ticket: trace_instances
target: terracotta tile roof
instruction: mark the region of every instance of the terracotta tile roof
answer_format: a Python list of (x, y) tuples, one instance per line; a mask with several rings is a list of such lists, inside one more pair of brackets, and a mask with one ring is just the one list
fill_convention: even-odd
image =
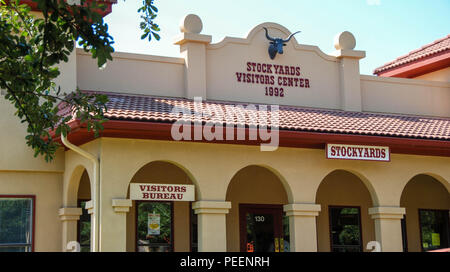
[(413, 51), (403, 56), (399, 57), (393, 61), (387, 63), (382, 66), (375, 69), (373, 73), (376, 74), (388, 70), (393, 69), (399, 66), (413, 62), (419, 61), (425, 58), (430, 57), (443, 52), (450, 52), (450, 34), (445, 37), (437, 40), (429, 44), (425, 45), (420, 48)]
[[(351, 112), (338, 110), (318, 109), (289, 106), (279, 106), (279, 126), (280, 130), (362, 135), (443, 140), (450, 141), (450, 118), (429, 117), (374, 113), (360, 112)], [(179, 98), (124, 94), (118, 93), (107, 93), (109, 100), (105, 116), (111, 120), (119, 120), (172, 123), (178, 120), (195, 121), (194, 101), (190, 99)], [(211, 101), (202, 101), (203, 112), (207, 112), (200, 118), (204, 122), (214, 122), (231, 125), (257, 125), (257, 120), (253, 115), (258, 111), (247, 108), (248, 104), (235, 102)], [(223, 116), (227, 109), (232, 109), (237, 114), (233, 117)], [(179, 113), (171, 113), (175, 106), (179, 108)], [(189, 111), (189, 115), (183, 117), (182, 110)], [(254, 104), (258, 108), (263, 104)], [(239, 105), (243, 107), (233, 107)], [(266, 112), (271, 112), (269, 108)]]

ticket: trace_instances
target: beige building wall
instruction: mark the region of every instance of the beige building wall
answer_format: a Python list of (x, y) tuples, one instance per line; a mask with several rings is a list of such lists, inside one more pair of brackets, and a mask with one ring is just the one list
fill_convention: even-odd
[(34, 151), (26, 145), (26, 124), (20, 123), (20, 119), (14, 114), (16, 110), (12, 104), (5, 99), (4, 95), (0, 95), (0, 110), (1, 114), (0, 123), (0, 133), (1, 137), (0, 146), (0, 170), (48, 171), (52, 172), (53, 171), (60, 172), (64, 170), (64, 152), (62, 149), (57, 152), (56, 160), (48, 164), (42, 156), (34, 157)]
[[(281, 37), (286, 38), (291, 32), (284, 27), (274, 23), (265, 23), (255, 27), (250, 31), (245, 39), (237, 38), (227, 38), (216, 44), (207, 45), (206, 56), (206, 66), (207, 98), (210, 99), (271, 104), (279, 104), (340, 109), (339, 86), (340, 75), (337, 58), (325, 54), (317, 47), (298, 44), (294, 36), (284, 48), (282, 55), (278, 54), (274, 60), (269, 60), (267, 50), (268, 44), (263, 27), (268, 27), (271, 37)], [(282, 87), (285, 91), (285, 97), (265, 96), (265, 86), (273, 86), (264, 84), (251, 84), (238, 82), (236, 73), (247, 73), (263, 75), (268, 75), (267, 73), (247, 71), (247, 62), (261, 63), (276, 65), (286, 65), (301, 68), (299, 78), (307, 78), (310, 82), (310, 88), (290, 87), (279, 86), (277, 82), (277, 75), (274, 67), (271, 75), (275, 76), (275, 87)], [(292, 77), (288, 75), (279, 75), (281, 76)]]
[[(263, 27), (268, 27), (271, 36), (285, 38), (292, 32), (277, 23), (263, 23), (250, 30), (246, 38), (226, 37), (218, 43), (210, 44), (211, 36), (194, 33), (182, 33), (184, 38), (180, 38), (176, 42), (183, 51), (179, 58), (173, 58), (125, 53), (113, 53), (114, 61), (108, 63), (105, 69), (99, 70), (95, 61), (81, 49), (77, 49), (77, 84), (79, 89), (180, 97), (201, 96), (205, 99), (257, 103), (300, 106), (358, 111), (450, 117), (450, 82), (433, 82), (429, 80), (448, 77), (448, 68), (432, 74), (414, 79), (387, 78), (359, 75), (359, 59), (364, 58), (366, 52), (341, 48), (347, 41), (337, 42), (336, 46), (340, 49), (330, 54), (325, 54), (316, 46), (298, 44), (297, 39), (301, 42), (301, 34), (294, 36), (284, 48), (284, 54), (278, 54), (274, 60), (269, 60), (267, 50), (268, 44)], [(255, 83), (251, 84), (238, 82), (236, 73), (267, 74), (260, 72), (247, 71), (247, 62), (297, 67), (301, 67), (301, 75), (297, 78), (307, 78), (311, 88), (287, 87)], [(284, 87), (285, 97), (265, 96), (265, 86)], [(197, 44), (206, 44), (202, 50), (197, 49)], [(192, 60), (193, 56), (204, 61)], [(277, 79), (278, 75), (273, 71), (272, 75)], [(190, 47), (194, 52), (188, 53)]]
[[(102, 251), (122, 251), (134, 249), (134, 204), (126, 214), (112, 206), (114, 200), (128, 199), (129, 182), (188, 183), (196, 185), (196, 200), (215, 203), (232, 202), (226, 221), (226, 248), (233, 251), (238, 250), (237, 225), (238, 203), (321, 204), (322, 208), (318, 218), (319, 250), (327, 250), (326, 217), (328, 204), (360, 204), (363, 217), (363, 244), (374, 237), (373, 223), (366, 213), (370, 207), (402, 207), (401, 197), (406, 184), (414, 177), (421, 174), (437, 177), (444, 190), (433, 189), (433, 185), (424, 185), (419, 189), (406, 189), (408, 197), (404, 200), (411, 240), (417, 241), (417, 232), (410, 222), (422, 198), (413, 192), (436, 192), (440, 198), (430, 199), (431, 206), (449, 208), (445, 198), (450, 190), (450, 157), (392, 154), (390, 163), (358, 161), (327, 160), (323, 149), (281, 148), (273, 152), (261, 152), (259, 146), (253, 146), (107, 138), (100, 138), (80, 146), (100, 159), (101, 199), (100, 242)], [(251, 30), (246, 38), (227, 38), (216, 44), (205, 44), (205, 66), (195, 67), (205, 73), (189, 72), (184, 59), (121, 53), (114, 53), (115, 60), (100, 71), (92, 57), (77, 48), (75, 59), (72, 55), (69, 64), (60, 66), (65, 77), (60, 78), (62, 84), (73, 87), (75, 75), (77, 86), (83, 90), (90, 90), (181, 97), (186, 96), (186, 74), (195, 75), (188, 80), (206, 88), (206, 98), (211, 99), (259, 103), (282, 104), (322, 108), (342, 109), (342, 101), (351, 101), (350, 109), (360, 107), (362, 111), (440, 116), (450, 117), (450, 83), (421, 80), (382, 78), (361, 76), (344, 83), (358, 68), (354, 59), (364, 55), (352, 49), (338, 55), (327, 55), (315, 46), (298, 44), (295, 37), (286, 45), (284, 55), (278, 55), (275, 61), (268, 61), (266, 41), (262, 27), (267, 26), (272, 36), (285, 37), (292, 32), (277, 24), (264, 23)], [(36, 195), (36, 251), (59, 251), (65, 247), (65, 238), (75, 238), (73, 231), (65, 231), (57, 212), (61, 208), (76, 208), (78, 198), (87, 197), (92, 191), (94, 167), (91, 162), (72, 151), (59, 150), (54, 162), (46, 163), (43, 157), (34, 158), (33, 152), (25, 143), (26, 128), (14, 114), (15, 110), (11, 104), (2, 98), (0, 102), (0, 150), (0, 194)], [(311, 81), (311, 88), (285, 88), (290, 95), (283, 99), (264, 96), (264, 85), (248, 85), (236, 82), (236, 72), (246, 72), (246, 61), (298, 66), (302, 67), (302, 75)], [(189, 250), (188, 203), (176, 203), (175, 208), (175, 251)], [(344, 68), (347, 58), (353, 63), (351, 69)], [(417, 250), (417, 242), (410, 242), (411, 250)], [(322, 187), (324, 179), (332, 185)], [(352, 87), (351, 92), (342, 88), (346, 86)], [(243, 194), (250, 191), (258, 194)]]
[(392, 78), (361, 75), (361, 87), (362, 105), (363, 111), (374, 112), (410, 114), (418, 115), (433, 116), (450, 117), (450, 82), (437, 82), (415, 79)]
[(418, 252), (422, 251), (421, 244), (421, 238), (419, 222), (419, 209), (431, 209), (450, 210), (450, 195), (441, 182), (428, 175), (421, 174), (414, 177), (408, 182), (402, 194), (400, 206), (406, 208), (406, 214), (405, 218), (406, 222), (406, 229), (408, 244), (408, 252)]
[(99, 69), (96, 60), (92, 59), (90, 54), (85, 52), (81, 49), (76, 49), (77, 59), (77, 87), (81, 90), (87, 90), (109, 92), (116, 92), (137, 94), (167, 96), (176, 96), (180, 97), (184, 95), (184, 59), (167, 57), (144, 55), (125, 53), (112, 53), (113, 61), (108, 61), (105, 69)]
[(1, 111), (0, 123), (0, 195), (31, 195), (35, 196), (36, 203), (35, 222), (35, 251), (61, 251), (62, 225), (58, 214), (58, 210), (62, 205), (62, 193), (64, 166), (64, 150), (58, 150), (56, 158), (52, 163), (47, 163), (42, 156), (34, 157), (34, 151), (26, 145), (26, 126), (20, 123), (20, 119), (14, 115), (15, 109), (4, 97), (3, 93), (0, 97), (0, 113)]
[(415, 78), (415, 79), (424, 80), (437, 81), (450, 82), (450, 67), (448, 67), (443, 69), (442, 69), (416, 77)]
[[(159, 161), (155, 161), (143, 166), (134, 176), (131, 181), (133, 183), (146, 183), (169, 184), (192, 184), (187, 175), (181, 169), (174, 165), (167, 162)], [(190, 252), (190, 202), (173, 202), (174, 216), (173, 226), (174, 252)], [(133, 204), (127, 216), (127, 251), (136, 252), (136, 201), (132, 201)]]
[(371, 241), (375, 241), (375, 235), (374, 222), (370, 217), (368, 213), (368, 209), (374, 206), (369, 192), (362, 181), (356, 176), (346, 171), (338, 170), (329, 174), (322, 182), (317, 192), (316, 203), (321, 205), (321, 211), (317, 219), (318, 247), (318, 252), (328, 252), (331, 250), (330, 229), (329, 208), (335, 206), (347, 206), (358, 207), (360, 210), (360, 217), (362, 244), (362, 249), (366, 251), (365, 245)]
[(8, 171), (0, 170), (0, 195), (31, 195), (35, 196), (35, 235), (34, 239), (35, 245), (35, 251), (39, 252), (54, 251), (61, 251), (62, 225), (58, 214), (58, 210), (61, 206), (62, 202), (62, 173), (55, 172), (23, 171)]
[[(196, 187), (196, 201), (230, 201), (232, 205), (226, 220), (226, 250), (239, 251), (238, 227), (235, 223), (238, 215), (238, 203), (292, 204), (299, 203), (320, 204), (322, 208), (318, 218), (319, 250), (328, 250), (327, 205), (348, 205), (361, 206), (363, 230), (363, 247), (369, 241), (374, 239), (374, 221), (366, 214), (370, 207), (401, 207), (400, 199), (407, 182), (419, 174), (423, 174), (439, 176), (441, 185), (449, 192), (450, 168), (450, 158), (426, 156), (391, 154), (391, 162), (349, 161), (325, 159), (325, 150), (294, 148), (281, 148), (273, 152), (260, 152), (258, 146), (247, 146), (224, 144), (213, 144), (108, 138), (101, 138), (86, 146), (93, 150), (100, 148), (102, 175), (102, 218), (101, 243), (104, 251), (127, 250), (133, 250), (134, 246), (133, 221), (133, 206), (123, 222), (120, 216), (114, 211), (111, 203), (112, 199), (128, 199), (129, 182), (182, 183), (192, 182)], [(177, 216), (175, 220), (175, 239), (181, 239), (181, 243), (176, 240), (175, 251), (185, 251), (189, 242), (189, 228), (187, 224), (187, 215), (179, 217), (188, 207), (175, 207)], [(68, 161), (67, 168), (73, 169), (71, 161)], [(123, 227), (124, 231), (113, 235), (116, 232)], [(123, 234), (123, 245), (120, 238)], [(117, 237), (110, 240), (106, 237)], [(270, 190), (263, 190), (264, 186)]]
[(231, 202), (231, 208), (226, 217), (227, 241), (227, 251), (234, 252), (240, 252), (240, 238), (239, 204), (268, 204), (283, 205), (288, 204), (287, 194), (286, 193), (282, 183), (276, 175), (266, 168), (258, 166), (249, 166), (240, 170), (232, 179), (229, 185), (227, 192), (226, 200)]

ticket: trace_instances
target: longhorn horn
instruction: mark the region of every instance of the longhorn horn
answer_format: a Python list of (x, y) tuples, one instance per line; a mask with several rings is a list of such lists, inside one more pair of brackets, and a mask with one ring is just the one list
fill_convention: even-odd
[(275, 39), (269, 36), (268, 31), (266, 27), (262, 27), (265, 29), (266, 38), (271, 41), (275, 41)]
[(289, 42), (292, 37), (296, 34), (301, 32), (302, 31), (298, 31), (294, 33), (291, 34), (291, 36), (290, 34), (286, 40), (283, 40), (283, 44), (285, 42)]

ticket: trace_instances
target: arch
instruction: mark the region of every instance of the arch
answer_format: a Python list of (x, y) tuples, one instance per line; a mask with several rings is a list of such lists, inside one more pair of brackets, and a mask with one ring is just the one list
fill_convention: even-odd
[[(173, 161), (163, 160), (154, 160), (150, 162), (142, 163), (138, 165), (131, 171), (126, 183), (124, 181), (124, 187), (125, 196), (129, 199), (130, 189), (130, 184), (134, 183), (183, 184), (191, 184), (195, 185), (196, 194), (194, 198), (199, 199), (200, 190), (197, 182), (190, 171), (185, 167), (180, 164)], [(173, 251), (188, 251), (190, 247), (191, 210), (189, 202), (183, 201), (162, 201), (171, 203), (169, 205), (163, 204), (166, 208), (170, 207), (171, 211), (169, 216), (171, 221), (171, 227), (174, 231), (172, 232), (173, 246)], [(133, 200), (131, 209), (126, 216), (126, 247), (127, 251), (136, 251), (139, 247), (136, 241), (138, 241), (137, 226), (138, 218), (141, 218), (139, 214), (139, 205), (162, 205), (160, 203), (156, 204), (152, 201), (145, 203)]]
[(355, 176), (363, 183), (365, 187), (368, 191), (371, 197), (372, 202), (375, 207), (379, 204), (379, 198), (377, 194), (375, 189), (370, 181), (365, 176), (358, 172), (351, 169), (335, 169), (328, 173), (322, 178), (320, 184), (319, 182), (315, 191), (315, 201), (317, 204), (317, 197), (318, 191), (320, 187), (323, 183), (326, 178), (331, 175), (337, 171), (342, 171), (347, 172)]
[[(368, 212), (371, 207), (376, 206), (378, 202), (378, 198), (372, 185), (366, 177), (355, 171), (344, 169), (335, 169), (323, 177), (316, 190), (315, 199), (315, 203), (321, 205), (321, 211), (317, 218), (317, 231), (318, 251), (343, 250), (366, 250), (365, 245), (370, 241), (375, 240), (375, 228), (373, 221)], [(346, 239), (350, 238), (360, 240), (356, 245), (356, 240), (350, 242)], [(350, 220), (348, 213), (350, 210), (352, 215)], [(348, 230), (353, 230), (349, 236)], [(342, 211), (348, 214), (343, 216)], [(346, 224), (346, 228), (340, 224)], [(340, 222), (349, 222), (347, 223), (338, 223)], [(347, 217), (347, 221), (343, 220)]]
[[(429, 189), (435, 191), (430, 195), (428, 196), (428, 200), (431, 201), (436, 200), (437, 194), (444, 191), (447, 193), (448, 199), (450, 205), (450, 189), (449, 191), (450, 184), (445, 179), (438, 175), (430, 173), (420, 173), (422, 174), (417, 174), (411, 177), (406, 183), (402, 189), (399, 201), (400, 206), (402, 206), (406, 200), (406, 194), (410, 193), (410, 188), (413, 187), (423, 186), (432, 187)], [(423, 200), (427, 197), (424, 193), (423, 187), (419, 192), (415, 192), (415, 194), (421, 194), (420, 199)], [(444, 196), (444, 194), (441, 195)]]
[(290, 187), (284, 177), (276, 169), (264, 164), (251, 164), (236, 170), (231, 178), (226, 185), (226, 189), (225, 200), (231, 202), (231, 208), (226, 216), (227, 251), (239, 251), (243, 249), (242, 231), (245, 223), (241, 220), (243, 204), (248, 208), (266, 208), (278, 210), (280, 215), (282, 214), (282, 205), (286, 205), (292, 201), (292, 192)]
[[(425, 244), (429, 244), (423, 241), (422, 229), (420, 212), (431, 211), (436, 212), (440, 210), (450, 210), (450, 204), (449, 183), (441, 176), (431, 173), (423, 173), (414, 175), (407, 181), (402, 189), (399, 199), (399, 205), (407, 210), (404, 219), (406, 239), (407, 243), (403, 246), (408, 246), (408, 251), (413, 252), (419, 252), (423, 250), (430, 250), (423, 246)], [(443, 236), (442, 241), (446, 240)]]
[[(92, 180), (91, 178), (92, 174), (87, 167), (81, 163), (77, 164), (73, 162), (68, 168), (66, 165), (66, 170), (64, 174), (63, 195), (63, 207), (68, 208), (83, 208), (83, 204), (79, 203), (80, 191), (84, 201), (92, 199)], [(80, 220), (84, 220), (82, 215), (80, 218), (75, 220), (63, 221), (63, 226), (67, 231), (62, 232), (62, 237), (63, 243), (67, 243), (70, 241), (77, 241), (79, 237), (80, 233), (87, 233), (78, 229), (78, 226), (82, 226), (83, 230), (90, 229), (88, 224), (79, 225)], [(81, 247), (90, 247), (89, 244), (82, 244)], [(83, 214), (87, 213), (86, 209), (82, 209)], [(92, 242), (92, 235), (90, 239)], [(91, 231), (88, 232), (92, 234)]]
[[(264, 27), (269, 28), (276, 29), (286, 35), (286, 37), (292, 34), (287, 28), (279, 24), (271, 22), (266, 22), (258, 25), (253, 28), (247, 33), (246, 38), (225, 37), (217, 43), (213, 44), (208, 44), (207, 47), (208, 50), (220, 49), (230, 43), (246, 45), (249, 45), (258, 32), (262, 31)], [(293, 46), (296, 50), (300, 50), (309, 51), (313, 52), (323, 59), (327, 61), (337, 62), (337, 58), (333, 56), (327, 54), (322, 51), (319, 47), (315, 46), (299, 44), (295, 36), (294, 36), (290, 42), (292, 42)]]
[[(420, 175), (424, 175), (429, 176), (444, 186), (450, 194), (450, 182), (445, 179), (440, 175), (434, 173), (428, 172), (424, 172), (422, 173), (418, 173), (411, 176), (404, 185), (401, 189), (401, 193), (402, 195), (407, 185), (416, 177)], [(400, 203), (400, 198), (399, 201)]]
[(230, 185), (235, 176), (240, 172), (245, 169), (249, 167), (260, 167), (265, 169), (269, 171), (278, 178), (282, 185), (286, 194), (288, 201), (290, 204), (293, 200), (293, 193), (291, 188), (287, 181), (279, 171), (272, 167), (268, 165), (264, 164), (251, 164), (239, 168), (239, 170), (231, 171), (233, 174), (230, 179), (227, 180), (226, 188), (227, 188), (224, 199), (226, 199), (230, 188)]
[(126, 179), (127, 181), (125, 191), (127, 196), (129, 193), (129, 186), (136, 174), (142, 169), (148, 165), (158, 162), (169, 163), (167, 164), (173, 165), (178, 168), (184, 172), (195, 187), (196, 200), (197, 199), (201, 199), (201, 189), (197, 180), (192, 173), (192, 172), (185, 167), (179, 163), (171, 160), (155, 160), (148, 162), (144, 162), (136, 165), (129, 173), (128, 177)]
[(65, 185), (64, 193), (63, 198), (64, 206), (69, 207), (77, 207), (78, 192), (82, 176), (85, 171), (87, 175), (89, 180), (91, 196), (92, 200), (92, 180), (90, 171), (82, 164), (78, 164), (71, 170), (67, 171), (67, 173), (70, 173)]

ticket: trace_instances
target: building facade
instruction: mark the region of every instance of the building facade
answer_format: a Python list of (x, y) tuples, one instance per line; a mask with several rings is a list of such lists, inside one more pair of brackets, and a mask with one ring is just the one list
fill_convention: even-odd
[(180, 47), (180, 58), (120, 53), (115, 53), (105, 69), (99, 70), (90, 55), (78, 49), (61, 68), (62, 72), (58, 82), (63, 88), (106, 93), (109, 97), (107, 119), (101, 136), (96, 138), (76, 119), (71, 124), (72, 130), (51, 164), (35, 157), (24, 141), (25, 129), (14, 115), (14, 108), (2, 98), (1, 105), (0, 210), (0, 250), (71, 251), (80, 243), (83, 251), (294, 251), (298, 252), (371, 251), (374, 240), (378, 242), (382, 251), (425, 251), (449, 247), (450, 171), (450, 82), (445, 82), (360, 75), (359, 60), (365, 57), (365, 51), (355, 50), (356, 40), (350, 32), (339, 33), (334, 40), (335, 52), (326, 55), (318, 47), (300, 44), (290, 30), (276, 23), (263, 23), (254, 27), (245, 38), (227, 37), (214, 45), (210, 35), (201, 34), (202, 22), (198, 16), (189, 15), (181, 20), (180, 34), (173, 42)]
[(450, 79), (450, 35), (447, 36), (430, 43), (408, 53), (374, 70), (374, 74), (383, 77), (388, 77), (411, 78), (427, 80), (448, 82)]

